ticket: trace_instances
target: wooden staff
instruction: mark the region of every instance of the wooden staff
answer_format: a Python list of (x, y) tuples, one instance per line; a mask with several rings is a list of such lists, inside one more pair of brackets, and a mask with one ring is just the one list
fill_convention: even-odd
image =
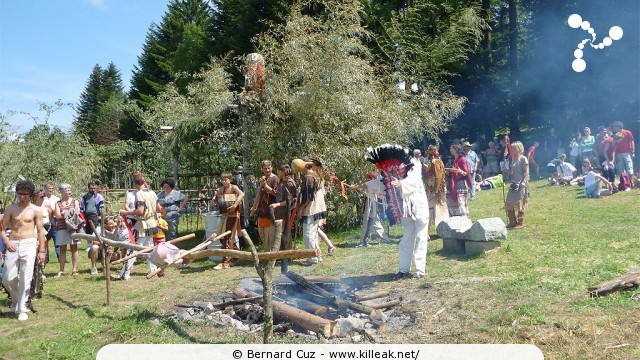
[[(111, 240), (106, 238), (100, 238), (100, 241), (105, 244), (118, 248), (123, 248), (132, 250), (137, 251), (148, 249), (153, 247), (141, 246), (123, 242)], [(74, 240), (87, 240), (91, 241), (96, 239), (92, 235), (75, 233), (70, 236)]]
[[(112, 264), (118, 264), (126, 261), (140, 254), (148, 253), (153, 251), (154, 248), (148, 248), (143, 250), (137, 251), (136, 251), (128, 256), (122, 258), (111, 263)], [(169, 243), (173, 244), (191, 239), (195, 238), (195, 235), (196, 234), (192, 233), (169, 241)]]
[[(286, 250), (267, 252), (257, 253), (259, 261), (263, 261), (283, 259), (300, 259), (320, 256), (320, 249), (300, 249), (298, 250)], [(251, 252), (228, 249), (205, 249), (203, 250), (195, 251), (184, 257), (187, 259), (197, 259), (215, 256), (226, 256), (243, 260), (252, 260), (253, 258)]]
[(175, 257), (168, 263), (159, 267), (153, 272), (146, 275), (146, 278), (149, 279), (155, 276), (167, 267), (171, 265), (181, 259), (185, 256), (195, 251), (202, 249), (206, 247), (214, 241), (229, 235), (231, 234), (231, 231), (227, 231), (222, 234), (215, 237), (212, 235), (206, 240), (202, 243), (187, 251), (186, 251)]

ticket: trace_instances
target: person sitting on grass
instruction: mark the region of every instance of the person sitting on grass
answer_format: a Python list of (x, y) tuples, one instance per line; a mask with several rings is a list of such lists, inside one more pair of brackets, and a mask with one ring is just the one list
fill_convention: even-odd
[(558, 184), (563, 185), (569, 185), (572, 180), (574, 179), (577, 174), (577, 170), (571, 163), (566, 161), (567, 156), (565, 154), (561, 154), (559, 158), (561, 162), (557, 169), (558, 175)]
[[(584, 179), (585, 186), (584, 193), (587, 198), (598, 198), (602, 196), (607, 196), (612, 195), (613, 191), (613, 185), (606, 179), (597, 173), (592, 169), (590, 169)], [(608, 187), (605, 189), (601, 188), (603, 183)]]
[(548, 164), (547, 165), (548, 181), (548, 185), (551, 186), (558, 185), (558, 181), (560, 177), (560, 171), (559, 166), (564, 162), (559, 158), (555, 158), (551, 160), (550, 160)]

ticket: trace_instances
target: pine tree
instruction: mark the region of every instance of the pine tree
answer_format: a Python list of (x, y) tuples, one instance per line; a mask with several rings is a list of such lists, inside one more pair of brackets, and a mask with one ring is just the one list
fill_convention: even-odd
[(80, 101), (77, 110), (77, 114), (73, 124), (75, 132), (89, 137), (94, 133), (97, 123), (97, 117), (100, 100), (101, 89), (103, 82), (103, 71), (100, 65), (96, 64), (93, 69), (87, 82), (85, 89), (80, 96)]

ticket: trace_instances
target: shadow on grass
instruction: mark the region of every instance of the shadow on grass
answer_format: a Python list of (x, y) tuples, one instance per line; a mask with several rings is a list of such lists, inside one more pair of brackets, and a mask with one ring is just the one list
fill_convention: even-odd
[(476, 259), (481, 255), (470, 256), (463, 254), (453, 253), (449, 251), (445, 251), (444, 249), (440, 249), (440, 250), (433, 252), (433, 254), (440, 256), (448, 260), (453, 260), (462, 261), (464, 262)]
[(111, 316), (96, 316), (95, 312), (92, 310), (86, 305), (76, 305), (71, 302), (64, 299), (56, 295), (49, 295), (49, 297), (66, 305), (68, 308), (73, 309), (80, 309), (84, 311), (89, 318), (98, 318), (98, 317), (107, 319), (111, 320), (115, 319)]
[(195, 337), (191, 335), (185, 331), (183, 329), (175, 320), (171, 319), (166, 319), (163, 323), (168, 329), (172, 331), (178, 336), (192, 343), (209, 343), (208, 341), (202, 340)]

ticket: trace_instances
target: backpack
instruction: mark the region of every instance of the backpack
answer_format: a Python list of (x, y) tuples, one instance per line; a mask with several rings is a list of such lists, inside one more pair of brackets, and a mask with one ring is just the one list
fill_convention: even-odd
[(74, 208), (72, 208), (67, 211), (64, 211), (65, 222), (67, 229), (71, 234), (76, 233), (84, 233), (84, 225), (86, 221), (83, 214), (79, 212)]
[(631, 179), (628, 173), (624, 172), (620, 175), (620, 181), (618, 186), (618, 190), (621, 191), (626, 191), (631, 189), (632, 188), (632, 184)]

